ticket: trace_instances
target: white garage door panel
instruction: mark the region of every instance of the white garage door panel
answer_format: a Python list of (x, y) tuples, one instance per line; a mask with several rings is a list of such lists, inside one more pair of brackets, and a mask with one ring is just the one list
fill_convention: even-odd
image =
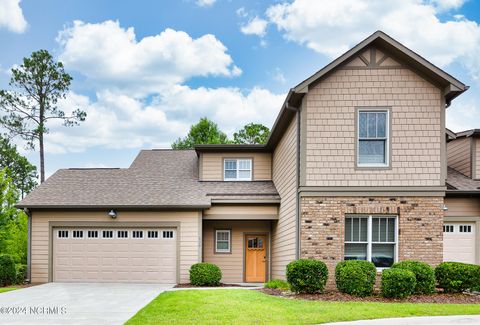
[(444, 223), (444, 230), (443, 234), (444, 238), (444, 261), (451, 261), (475, 264), (476, 247), (475, 246), (475, 235), (476, 231), (475, 227), (475, 223), (450, 223)]
[[(108, 229), (113, 231), (113, 238), (103, 238), (103, 229), (98, 229), (98, 238), (88, 238), (88, 229), (75, 228), (54, 229), (53, 250), (53, 280), (57, 282), (127, 282), (172, 284), (176, 282), (176, 267), (177, 263), (176, 232), (171, 229), (155, 229), (149, 228), (129, 230), (125, 229)], [(117, 230), (128, 231), (128, 238), (118, 238)], [(132, 238), (132, 231), (143, 231), (143, 238)], [(163, 238), (163, 230), (174, 232), (173, 238)], [(149, 231), (158, 231), (158, 238), (146, 238)], [(73, 238), (73, 231), (83, 231), (83, 238)], [(67, 230), (69, 237), (64, 237)]]

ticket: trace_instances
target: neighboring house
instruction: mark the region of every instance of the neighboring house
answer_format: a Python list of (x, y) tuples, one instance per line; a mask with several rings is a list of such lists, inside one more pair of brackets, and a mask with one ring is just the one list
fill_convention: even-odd
[[(468, 194), (459, 189), (453, 179), (447, 191), (447, 143), (445, 133), (445, 110), (454, 98), (469, 88), (382, 32), (377, 32), (289, 91), (266, 145), (199, 145), (193, 150), (142, 150), (130, 167), (125, 169), (61, 169), (17, 205), (30, 213), (30, 274), (32, 282), (62, 281), (77, 282), (100, 281), (153, 282), (167, 283), (188, 282), (188, 270), (192, 264), (203, 261), (217, 264), (222, 269), (224, 282), (262, 282), (270, 278), (285, 278), (286, 264), (298, 258), (315, 258), (326, 262), (332, 275), (336, 263), (345, 259), (365, 259), (373, 261), (378, 268), (389, 267), (394, 261), (409, 259), (423, 260), (435, 266), (443, 260), (443, 234), (445, 202), (448, 207), (447, 221), (476, 222), (479, 217), (477, 190), (469, 187)], [(450, 146), (466, 136), (450, 133)], [(446, 253), (456, 249), (456, 241), (450, 241)]]
[(457, 133), (447, 130), (447, 153), (448, 167), (447, 189), (445, 202), (449, 210), (445, 212), (444, 237), (444, 259), (472, 263), (480, 264), (480, 151), (480, 129), (475, 129)]

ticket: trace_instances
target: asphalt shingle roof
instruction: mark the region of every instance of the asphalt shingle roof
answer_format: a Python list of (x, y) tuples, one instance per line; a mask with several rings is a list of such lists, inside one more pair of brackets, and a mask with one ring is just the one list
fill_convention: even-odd
[(198, 159), (194, 150), (142, 150), (129, 168), (115, 169), (60, 169), (19, 203), (17, 207), (40, 208), (58, 208), (62, 207), (89, 208), (102, 207), (157, 208), (172, 208), (205, 207), (210, 206), (212, 197), (242, 200), (247, 200), (253, 197), (264, 199), (279, 198), (273, 182), (198, 182)]
[(448, 166), (447, 181), (447, 186), (450, 191), (453, 192), (456, 190), (459, 191), (476, 191), (480, 192), (480, 180), (474, 180), (466, 176), (452, 168)]

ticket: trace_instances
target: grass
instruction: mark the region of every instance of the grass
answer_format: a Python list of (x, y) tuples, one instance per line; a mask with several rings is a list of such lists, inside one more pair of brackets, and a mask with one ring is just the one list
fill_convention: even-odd
[(257, 291), (246, 290), (192, 290), (165, 292), (160, 295), (136, 314), (127, 324), (249, 324), (309, 324), (340, 321), (394, 317), (454, 315), (480, 314), (480, 305), (454, 304), (387, 303), (369, 302), (330, 302), (295, 300), (267, 295)]
[(13, 287), (1, 287), (0, 289), (0, 293), (11, 291), (16, 290), (19, 288)]

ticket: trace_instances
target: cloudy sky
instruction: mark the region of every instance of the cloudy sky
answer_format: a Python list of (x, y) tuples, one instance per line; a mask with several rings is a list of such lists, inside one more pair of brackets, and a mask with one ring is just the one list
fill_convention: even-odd
[[(205, 115), (215, 121), (230, 135), (246, 123), (257, 122), (271, 126), (289, 89), (377, 30), (384, 31), (470, 86), (470, 90), (455, 101), (447, 111), (447, 126), (457, 131), (480, 126), (480, 3), (473, 0), (302, 0), (286, 1), (196, 0), (167, 1), (0, 0), (0, 88), (8, 88), (9, 69), (37, 49), (46, 49), (65, 64), (67, 70), (74, 78), (69, 94), (60, 105), (66, 111), (80, 108), (88, 112), (87, 121), (79, 127), (67, 128), (52, 124), (47, 139), (47, 176), (59, 168), (72, 167), (127, 167), (141, 148), (168, 148), (173, 140), (186, 134), (190, 125)], [(31, 161), (37, 163), (37, 152), (25, 152)]]

